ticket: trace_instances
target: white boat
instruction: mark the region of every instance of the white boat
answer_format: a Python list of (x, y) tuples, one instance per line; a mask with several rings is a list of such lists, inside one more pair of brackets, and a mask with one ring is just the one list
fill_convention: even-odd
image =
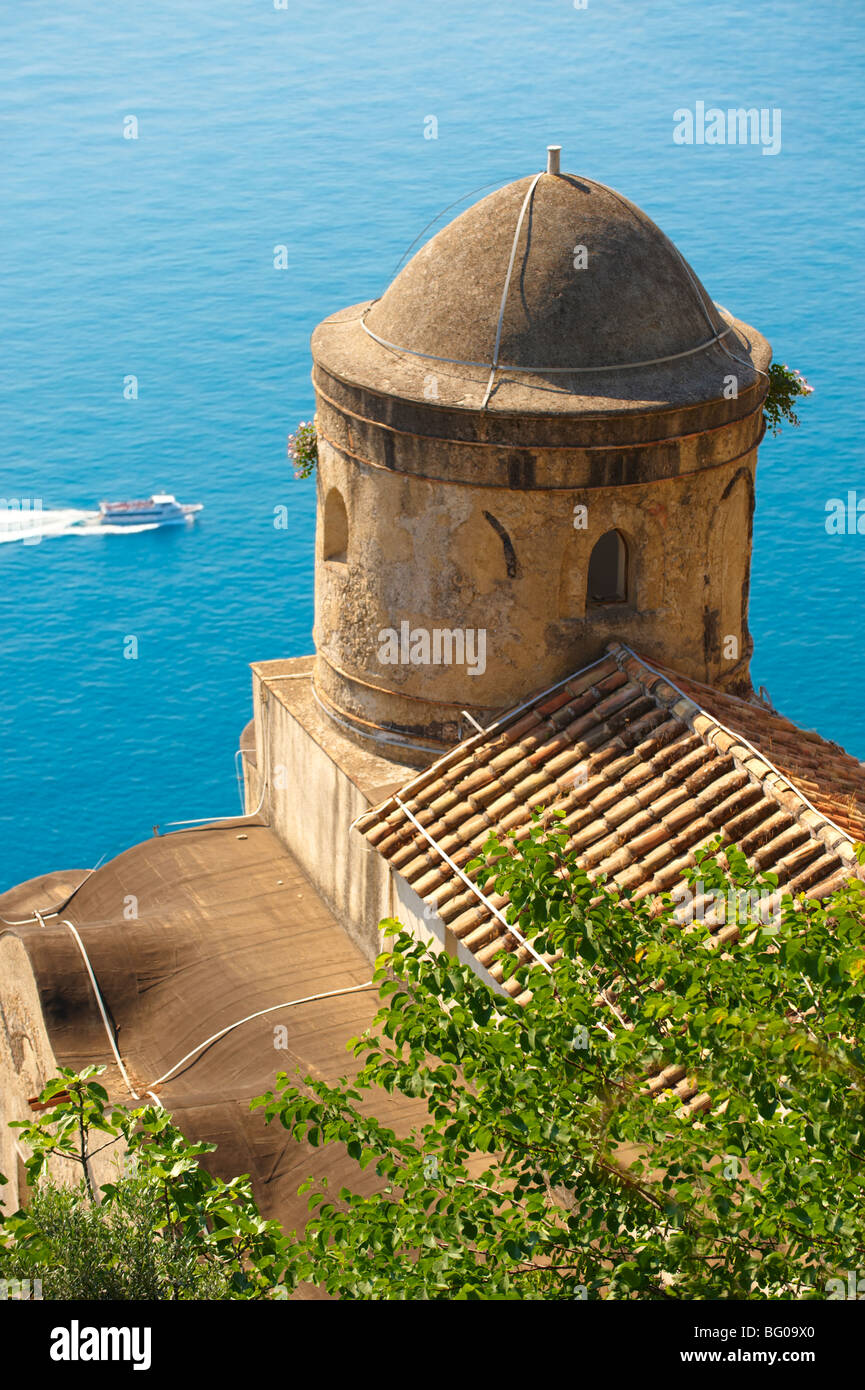
[(99, 504), (99, 519), (100, 524), (123, 525), (176, 524), (192, 521), (195, 514), (203, 509), (203, 504), (180, 504), (173, 495), (161, 493), (144, 500), (112, 502), (104, 501)]

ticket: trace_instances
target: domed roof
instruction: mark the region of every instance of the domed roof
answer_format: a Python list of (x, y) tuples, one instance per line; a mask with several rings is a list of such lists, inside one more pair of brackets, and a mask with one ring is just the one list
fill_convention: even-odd
[(725, 375), (736, 374), (740, 392), (755, 384), (770, 359), (766, 341), (716, 306), (684, 258), (650, 218), (626, 198), (597, 182), (565, 173), (546, 173), (520, 179), (482, 199), (455, 219), (422, 247), (379, 299), (325, 321), (312, 340), (315, 358), (338, 376), (410, 399), (431, 400), (430, 377), (436, 378), (433, 401), (477, 409), (542, 412), (633, 409), (710, 401), (722, 396)]

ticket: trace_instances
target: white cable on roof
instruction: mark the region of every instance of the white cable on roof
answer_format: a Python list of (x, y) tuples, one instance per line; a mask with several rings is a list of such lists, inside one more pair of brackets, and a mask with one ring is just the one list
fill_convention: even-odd
[[(126, 1085), (135, 1100), (141, 1100), (140, 1096), (133, 1087), (117, 1047), (114, 1034), (97, 980), (84, 944), (76, 927), (66, 918), (60, 923), (69, 929), (75, 939), (85, 965), (113, 1055)], [(248, 816), (228, 818), (236, 823), (240, 821), (247, 821), (257, 815), (262, 805), (269, 779), (269, 759), (265, 766), (265, 775), (262, 788), (262, 793), (258, 808)], [(41, 926), (45, 925), (41, 915), (37, 912), (34, 917), (25, 922), (6, 925), (25, 925), (39, 917)], [(146, 1090), (145, 1094), (150, 1095), (159, 1104), (158, 1098), (152, 1095), (152, 1090)], [(99, 865), (96, 865), (81, 883), (86, 881)], [(266, 706), (265, 708), (265, 733), (266, 731)], [(267, 754), (267, 742), (265, 738), (265, 749)], [(199, 822), (184, 822), (188, 824), (194, 824)], [(66, 902), (70, 901), (73, 893)]]
[[(539, 180), (545, 171), (534, 176), (525, 196), (517, 222), (499, 310), (492, 363), (454, 359), (403, 347), (377, 335), (365, 322), (366, 315), (379, 300), (373, 301), (360, 316), (360, 325), (365, 333), (380, 345), (390, 350), (415, 356), (427, 360), (473, 368), (489, 369), (490, 376), (480, 409), (485, 409), (488, 403), (497, 371), (533, 374), (577, 374), (636, 369), (665, 364), (701, 352), (718, 342), (733, 360), (754, 367), (743, 359), (736, 357), (721, 340), (734, 330), (729, 325), (719, 331), (709, 316), (693, 275), (681, 254), (672, 242), (670, 244), (694, 287), (702, 309), (714, 336), (697, 346), (675, 353), (635, 362), (576, 367), (519, 365), (499, 362), (499, 354), (505, 309), (521, 230), (526, 210)], [(591, 180), (596, 185), (623, 202), (619, 194), (595, 180)]]
[(380, 345), (390, 350), (432, 361), (481, 369), (494, 369), (515, 373), (542, 374), (566, 374), (570, 375), (597, 372), (613, 372), (659, 365), (693, 355), (712, 346), (734, 330), (730, 325), (697, 346), (672, 354), (640, 361), (587, 366), (540, 366), (453, 359), (404, 347), (384, 339), (371, 330), (361, 317), (360, 324), (364, 331)]
[(114, 1034), (90, 960), (81, 938), (76, 928), (67, 918), (61, 924), (67, 927), (72, 934), (77, 944), (86, 968), (114, 1057), (126, 1085), (135, 1100), (139, 1100), (140, 1096), (133, 1087), (117, 1047)]
[(244, 798), (244, 791), (242, 778), (242, 774), (238, 766), (238, 757), (243, 757), (243, 751), (239, 746), (235, 751), (234, 757), (235, 773), (241, 807), (241, 814), (244, 814), (244, 809), (245, 805)]
[(87, 871), (81, 881), (72, 891), (56, 908), (44, 909), (40, 912), (34, 909), (34, 913), (27, 919), (11, 920), (0, 917), (0, 923), (5, 926), (20, 926), (32, 924), (38, 919), (41, 925), (45, 925), (42, 919), (46, 917), (56, 917), (67, 905), (88, 879), (101, 865), (105, 857), (104, 854), (94, 867)]
[(421, 231), (410, 244), (399, 260), (391, 276), (391, 281), (395, 278), (403, 262), (424, 235), (427, 230), (431, 227), (446, 213), (469, 197), (493, 187), (498, 188), (502, 186), (500, 181), (496, 180), (481, 186), (462, 195), (452, 203), (440, 211)]
[[(152, 1088), (165, 1082), (188, 1061), (213, 1043), (243, 1024), (280, 1009), (362, 991), (378, 986), (371, 980), (363, 984), (303, 997), (268, 1007), (238, 1020), (220, 1030), (194, 1048), (145, 1090), (160, 1107), (162, 1103), (153, 1093)], [(135, 1100), (140, 1100), (141, 1096), (133, 1087), (117, 1047), (113, 1031), (98, 983), (87, 952), (79, 933), (71, 922), (64, 920), (62, 924), (69, 928), (78, 946), (88, 974), (113, 1055), (126, 1085)]]
[[(167, 827), (205, 825), (220, 828), (229, 823), (240, 823), (252, 821), (261, 811), (269, 782), (269, 768), (266, 760), (265, 771), (260, 799), (257, 808), (250, 813), (220, 818), (207, 817), (194, 820), (184, 820), (164, 823)], [(90, 869), (69, 896), (56, 908), (40, 912), (36, 910), (27, 919), (11, 920), (0, 917), (0, 924), (7, 927), (29, 925), (38, 920), (44, 926), (43, 917), (56, 917), (69, 903), (85, 883), (102, 865), (105, 855), (103, 855), (94, 867)], [(265, 751), (266, 759), (270, 748), (267, 742), (266, 704), (262, 704), (265, 741)], [(276, 677), (281, 680), (286, 677)]]
[(250, 817), (245, 814), (235, 816), (229, 816), (221, 818), (208, 817), (160, 823), (160, 829), (162, 825), (168, 828), (178, 826), (212, 825), (224, 827), (233, 822), (238, 823), (246, 822)]
[(408, 809), (400, 799), (399, 795), (395, 795), (394, 799), (409, 819), (432, 846), (448, 866), (463, 881), (482, 903), (500, 922), (509, 934), (511, 934), (548, 973), (552, 974), (552, 968), (520, 933), (489, 900), (478, 886), (461, 870)]
[[(700, 306), (707, 322), (710, 328), (715, 328), (708, 310), (705, 305), (705, 301), (700, 292), (700, 287), (693, 271), (680, 251), (675, 242), (670, 242), (674, 252), (688, 278), (693, 286), (694, 292), (700, 302)], [(765, 377), (767, 382), (770, 380), (768, 371), (764, 371), (749, 359), (739, 356), (724, 342), (719, 340), (725, 338), (726, 334), (720, 334), (718, 340), (722, 349), (732, 361), (736, 361), (744, 367), (749, 367), (758, 374), (758, 377)], [(605, 188), (607, 193), (612, 193), (613, 197), (617, 197), (620, 203), (625, 203), (621, 194), (616, 192), (615, 188), (610, 188), (604, 183), (599, 183), (598, 188)], [(726, 332), (731, 332), (730, 327)]]
[(488, 383), (481, 407), (485, 409), (491, 393), (498, 364), (503, 322), (510, 282), (514, 266), (519, 238), (525, 214), (541, 175), (540, 172), (534, 176), (524, 198), (516, 225), (507, 271), (503, 288), (495, 338), (492, 364)]
[[(716, 328), (708, 312), (699, 284), (688, 263), (674, 242), (667, 238), (668, 242), (684, 270), (694, 290), (705, 318), (712, 329)], [(756, 366), (751, 360), (742, 358), (733, 352), (722, 340), (726, 333), (717, 335), (717, 339), (723, 351), (733, 360), (749, 368), (770, 381), (769, 374)], [(597, 186), (602, 188), (631, 210), (625, 199), (615, 190), (593, 179)], [(727, 333), (733, 330), (729, 327)]]
[(313, 995), (285, 1002), (260, 1010), (233, 1023), (222, 1029), (194, 1048), (158, 1079), (150, 1084), (155, 1087), (165, 1082), (188, 1061), (210, 1045), (243, 1024), (274, 1011), (302, 1004), (363, 991), (378, 986), (372, 980), (363, 984)]

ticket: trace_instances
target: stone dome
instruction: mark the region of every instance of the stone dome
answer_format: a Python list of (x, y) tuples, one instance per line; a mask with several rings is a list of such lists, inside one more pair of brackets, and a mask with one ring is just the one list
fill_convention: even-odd
[[(758, 385), (771, 357), (765, 339), (715, 305), (688, 264), (656, 224), (632, 202), (600, 183), (570, 174), (549, 172), (520, 179), (483, 198), (440, 231), (418, 251), (378, 300), (339, 313), (320, 325), (312, 342), (315, 360), (335, 376), (410, 400), (491, 411), (579, 414), (701, 404), (720, 399), (726, 375), (735, 373), (740, 393)], [(734, 407), (724, 411), (726, 421), (738, 414)]]

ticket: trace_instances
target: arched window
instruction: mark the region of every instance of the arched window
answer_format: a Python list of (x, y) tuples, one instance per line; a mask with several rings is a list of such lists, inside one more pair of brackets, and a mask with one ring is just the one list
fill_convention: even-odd
[(595, 544), (589, 562), (587, 589), (587, 606), (627, 601), (628, 561), (626, 544), (621, 534), (615, 529), (604, 534)]
[(324, 508), (323, 531), (323, 559), (346, 564), (348, 544), (348, 520), (345, 504), (341, 495), (336, 488), (332, 488), (327, 495)]

